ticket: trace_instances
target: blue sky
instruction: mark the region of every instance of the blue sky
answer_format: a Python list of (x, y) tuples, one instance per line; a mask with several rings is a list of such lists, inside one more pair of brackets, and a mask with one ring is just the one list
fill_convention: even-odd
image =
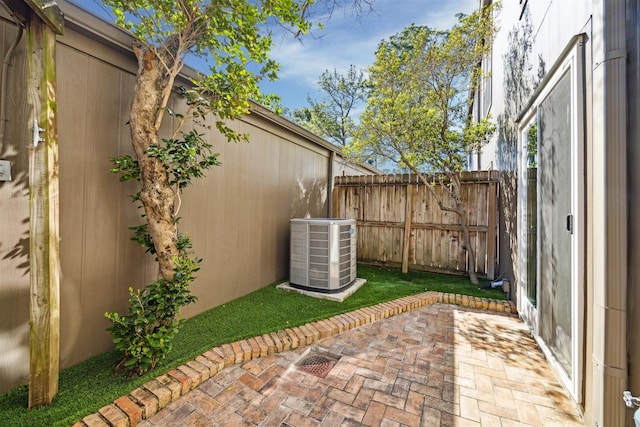
[(284, 107), (299, 108), (308, 105), (307, 94), (318, 100), (323, 97), (317, 88), (317, 81), (323, 71), (337, 69), (339, 73), (346, 73), (352, 63), (358, 69), (364, 70), (374, 62), (376, 49), (381, 41), (399, 32), (412, 23), (443, 29), (451, 27), (458, 19), (454, 16), (459, 12), (470, 13), (478, 7), (478, 0), (376, 0), (374, 4), (375, 11), (355, 19), (349, 9), (336, 11), (330, 19), (324, 23), (324, 30), (314, 32), (315, 38), (307, 37), (301, 42), (289, 39), (277, 40), (271, 56), (281, 64), (280, 79), (275, 83), (262, 87), (267, 92), (273, 92), (281, 96)]
[[(263, 83), (262, 90), (266, 93), (275, 93), (281, 97), (283, 106), (290, 109), (300, 108), (308, 105), (307, 95), (319, 101), (323, 94), (317, 90), (317, 80), (323, 71), (337, 69), (339, 73), (346, 73), (351, 63), (363, 71), (374, 62), (376, 49), (381, 40), (387, 39), (412, 23), (443, 29), (448, 28), (456, 22), (456, 13), (469, 13), (478, 7), (478, 0), (375, 0), (373, 5), (375, 10), (357, 18), (352, 15), (350, 7), (344, 10), (335, 10), (330, 19), (325, 16), (314, 16), (324, 24), (324, 30), (314, 30), (313, 35), (304, 37), (301, 42), (290, 37), (276, 37), (271, 57), (281, 64), (279, 81)], [(108, 17), (107, 10), (99, 0), (71, 0), (75, 3), (103, 17)]]

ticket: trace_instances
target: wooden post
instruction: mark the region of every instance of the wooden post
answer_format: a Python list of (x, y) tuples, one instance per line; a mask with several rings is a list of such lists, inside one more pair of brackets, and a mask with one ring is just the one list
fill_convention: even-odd
[[(59, 247), (59, 220), (58, 147), (57, 141), (55, 52), (56, 40), (54, 29), (58, 32), (60, 27), (42, 20), (43, 13), (29, 11), (27, 19), (27, 93), (31, 116), (29, 122), (32, 137), (29, 142), (30, 236), (30, 352), (29, 407), (51, 403), (58, 390), (59, 356), (59, 290), (60, 270)], [(53, 6), (33, 5), (28, 3), (30, 7), (45, 9)]]
[(487, 196), (488, 200), (487, 207), (487, 217), (488, 219), (486, 243), (486, 257), (487, 255), (486, 275), (489, 280), (495, 279), (496, 254), (497, 242), (497, 216), (498, 210), (497, 203), (498, 183), (489, 176), (488, 192)]
[(331, 215), (334, 218), (339, 218), (342, 214), (340, 208), (340, 190), (339, 186), (335, 185), (334, 186), (331, 196), (332, 200), (332, 204)]
[(406, 184), (406, 195), (405, 216), (404, 233), (403, 242), (402, 265), (402, 273), (407, 273), (408, 269), (410, 248), (410, 242), (412, 221), (413, 193), (413, 188), (411, 184)]

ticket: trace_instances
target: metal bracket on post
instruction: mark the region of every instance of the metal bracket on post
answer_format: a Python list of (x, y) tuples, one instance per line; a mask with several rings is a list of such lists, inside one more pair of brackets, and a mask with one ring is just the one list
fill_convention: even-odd
[(640, 397), (633, 397), (630, 391), (624, 391), (623, 394), (623, 399), (625, 403), (625, 404), (628, 408), (632, 408), (636, 406), (640, 407)]
[(37, 119), (34, 119), (34, 123), (32, 129), (32, 141), (34, 150), (38, 146), (39, 142), (43, 142), (45, 139), (40, 136), (40, 133), (44, 131), (45, 129), (39, 127)]
[[(640, 407), (640, 397), (633, 397), (630, 391), (623, 391), (623, 398), (625, 405), (629, 408)], [(640, 409), (637, 409), (634, 414), (633, 419), (634, 423), (636, 427), (640, 427)]]

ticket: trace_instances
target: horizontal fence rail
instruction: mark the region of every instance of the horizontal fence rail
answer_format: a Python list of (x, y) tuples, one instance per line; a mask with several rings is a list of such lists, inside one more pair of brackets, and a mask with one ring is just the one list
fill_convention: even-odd
[[(342, 176), (335, 179), (333, 197), (333, 217), (356, 219), (358, 232), (357, 255), (359, 262), (407, 269), (462, 274), (466, 274), (468, 265), (467, 252), (461, 251), (462, 227), (456, 213), (442, 211), (430, 190), (418, 180), (416, 175), (399, 174), (394, 175), (360, 176)], [(497, 252), (497, 218), (498, 172), (494, 171), (462, 172), (462, 191), (461, 198), (466, 208), (470, 234), (470, 245), (475, 251), (477, 273), (490, 279), (495, 279)], [(453, 206), (453, 201), (437, 182), (434, 188), (438, 198), (443, 198), (444, 206)]]

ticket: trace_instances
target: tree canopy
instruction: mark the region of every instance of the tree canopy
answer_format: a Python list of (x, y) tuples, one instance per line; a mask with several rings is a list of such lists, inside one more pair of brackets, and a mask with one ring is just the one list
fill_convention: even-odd
[(494, 129), (487, 118), (474, 122), (469, 112), (474, 100), (472, 96), (479, 84), (478, 65), (488, 52), (493, 31), (493, 23), (478, 12), (467, 16), (460, 15), (458, 24), (446, 31), (431, 29), (427, 27), (412, 25), (380, 44), (376, 54), (376, 61), (369, 69), (371, 91), (354, 142), (347, 147), (350, 153), (357, 155), (365, 149), (409, 169), (414, 173), (460, 171), (465, 167), (467, 155), (481, 148)]
[(345, 146), (354, 134), (356, 126), (353, 116), (356, 108), (365, 103), (368, 92), (368, 84), (363, 71), (356, 70), (352, 64), (346, 74), (340, 74), (335, 68), (332, 72), (325, 70), (319, 77), (318, 86), (326, 96), (319, 101), (307, 97), (310, 107), (294, 110), (292, 119), (311, 131), (327, 139), (331, 142), (341, 147)]
[(216, 127), (231, 141), (247, 138), (232, 131), (225, 123), (225, 119), (232, 119), (247, 113), (250, 107), (249, 100), (261, 98), (258, 84), (263, 78), (275, 79), (279, 66), (268, 56), (273, 43), (271, 34), (264, 30), (267, 24), (282, 25), (297, 35), (306, 33), (312, 25), (305, 17), (305, 11), (310, 5), (310, 1), (276, 0), (248, 2), (244, 0), (222, 0), (205, 2), (193, 0), (105, 0), (106, 4), (113, 8), (117, 25), (130, 31), (137, 37), (139, 46), (143, 47), (148, 59), (156, 59), (163, 72), (162, 93), (154, 122), (156, 130), (160, 127), (175, 79), (184, 66), (185, 59), (191, 55), (202, 57), (210, 69), (191, 81), (192, 86), (184, 92), (189, 102), (189, 115), (197, 117), (203, 117), (210, 114), (216, 117)]
[[(485, 6), (471, 15), (458, 15), (458, 23), (448, 30), (438, 30), (422, 26), (412, 25), (381, 43), (377, 49), (375, 63), (368, 69), (371, 90), (354, 139), (346, 148), (347, 153), (359, 159), (365, 153), (384, 158), (414, 173), (430, 189), (441, 209), (457, 214), (463, 229), (462, 250), (470, 251), (467, 213), (460, 196), (461, 184), (459, 173), (465, 169), (468, 155), (479, 150), (488, 140), (495, 128), (487, 117), (474, 120), (472, 113), (476, 94), (482, 77), (481, 62), (490, 51), (491, 43), (495, 30), (492, 18), (492, 6)], [(470, 253), (468, 266), (471, 279), (476, 284), (474, 255)], [(441, 182), (446, 198), (437, 194), (433, 185), (437, 181)]]

